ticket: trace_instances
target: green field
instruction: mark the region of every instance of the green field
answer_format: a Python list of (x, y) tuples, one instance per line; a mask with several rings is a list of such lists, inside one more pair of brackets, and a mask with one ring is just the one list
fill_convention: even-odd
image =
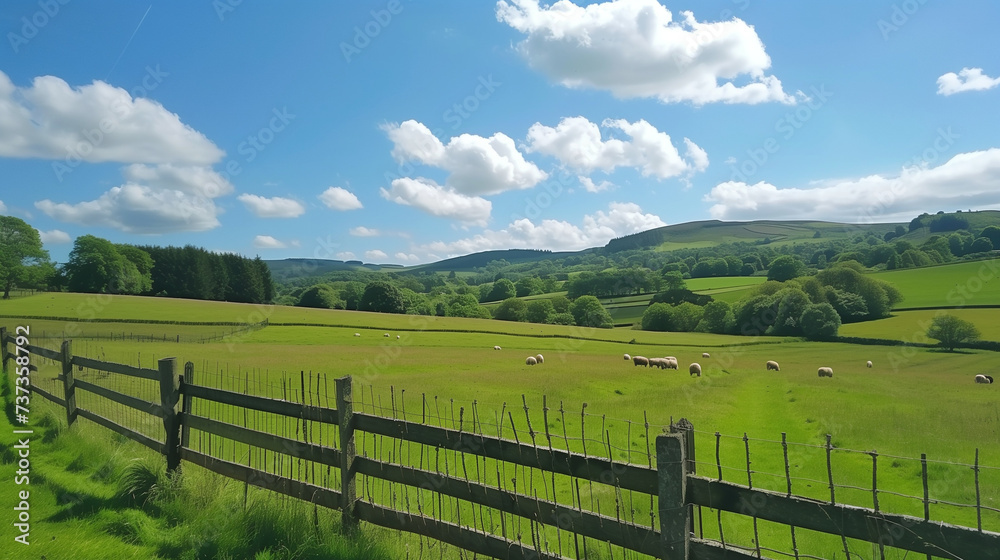
[(1000, 305), (1000, 258), (982, 261), (965, 262), (929, 267), (879, 272), (871, 274), (873, 277), (890, 282), (898, 288), (905, 298), (897, 307), (901, 308), (930, 307), (957, 307), (975, 305)]
[[(693, 333), (650, 333), (626, 329), (602, 330), (469, 319), (395, 316), (366, 313), (128, 297), (104, 297), (93, 314), (118, 319), (253, 321), (258, 314), (268, 317), (272, 326), (215, 343), (99, 341), (74, 344), (74, 353), (149, 367), (159, 358), (170, 356), (194, 363), (199, 378), (241, 389), (244, 377), (270, 387), (289, 379), (297, 387), (300, 371), (332, 377), (354, 376), (357, 408), (392, 415), (391, 404), (408, 418), (421, 418), (423, 395), (448, 424), (463, 406), (467, 415), (474, 404), (485, 427), (505, 409), (522, 438), (528, 432), (521, 401), (523, 394), (535, 430), (540, 430), (543, 394), (550, 409), (548, 429), (572, 435), (568, 446), (579, 451), (583, 417), (591, 453), (607, 454), (598, 436), (604, 432), (616, 458), (646, 465), (647, 440), (642, 425), (648, 417), (651, 438), (673, 419), (686, 417), (696, 425), (699, 471), (714, 473), (716, 430), (724, 435), (719, 453), (728, 480), (745, 483), (743, 433), (752, 439), (754, 486), (784, 490), (780, 440), (782, 432), (794, 443), (819, 445), (830, 432), (836, 447), (912, 458), (926, 452), (930, 460), (971, 463), (978, 447), (982, 465), (1000, 467), (1000, 387), (972, 384), (974, 373), (995, 371), (997, 353), (978, 351), (948, 353), (925, 349), (805, 342), (796, 339), (735, 337)], [(1, 315), (71, 317), (97, 295), (44, 294), (0, 303)], [(798, 479), (826, 480), (824, 450), (794, 446), (789, 453), (795, 492), (821, 500), (829, 494), (823, 483), (802, 482)], [(879, 488), (920, 496), (919, 461), (899, 458), (880, 461)], [(933, 498), (970, 504), (972, 487), (969, 468), (935, 464), (931, 475), (953, 482), (933, 485)], [(871, 488), (870, 457), (837, 451), (834, 466), (838, 483)], [(695, 379), (682, 372), (635, 368), (621, 355), (677, 356), (683, 367), (696, 360), (705, 368), (705, 376)], [(983, 504), (1000, 508), (1000, 470), (982, 470), (980, 480)], [(935, 505), (931, 517), (975, 527), (974, 511)], [(921, 515), (921, 503), (886, 494), (879, 497), (884, 510)], [(764, 524), (760, 531), (763, 542), (789, 551), (787, 530)], [(799, 546), (831, 555), (839, 543), (800, 535)], [(871, 507), (871, 492), (841, 489), (837, 501)], [(728, 539), (748, 542), (747, 524), (734, 521)], [(1000, 515), (984, 511), (984, 528), (1000, 530)], [(884, 323), (874, 331), (881, 338), (892, 338), (897, 325)], [(544, 353), (544, 365), (525, 367), (524, 356)], [(816, 377), (817, 366), (834, 367), (833, 379)], [(181, 334), (204, 326), (158, 325)], [(779, 360), (781, 372), (765, 372), (765, 360)], [(32, 320), (3, 319), (0, 324), (33, 324)], [(42, 377), (54, 375), (54, 366), (42, 364)], [(648, 513), (648, 505), (635, 505), (637, 518)], [(569, 491), (561, 480), (554, 491), (560, 496)], [(102, 328), (101, 323), (84, 323), (80, 329)], [(279, 326), (283, 323), (306, 323), (326, 326)], [(867, 359), (877, 364), (872, 370), (863, 366)]]
[(892, 317), (880, 320), (842, 325), (839, 332), (840, 336), (849, 336), (890, 339), (935, 344), (935, 340), (927, 339), (925, 335), (932, 319), (938, 314), (949, 314), (971, 322), (981, 331), (980, 340), (1000, 341), (1000, 309), (943, 309), (940, 310), (895, 311)]

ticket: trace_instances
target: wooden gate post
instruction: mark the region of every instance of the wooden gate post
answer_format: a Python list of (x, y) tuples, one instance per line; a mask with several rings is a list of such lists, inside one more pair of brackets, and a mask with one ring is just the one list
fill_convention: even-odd
[(356, 493), (355, 473), (353, 465), (356, 452), (354, 434), (352, 378), (349, 376), (336, 379), (336, 407), (338, 414), (338, 424), (340, 439), (340, 455), (342, 528), (344, 532), (352, 532), (357, 528), (358, 521), (355, 515)]
[(180, 424), (177, 412), (177, 406), (179, 398), (179, 378), (176, 358), (165, 358), (158, 361), (158, 365), (160, 388), (160, 403), (163, 416), (163, 424), (165, 431), (165, 449), (168, 474), (174, 471), (180, 466)]
[(686, 500), (686, 459), (684, 435), (680, 433), (660, 434), (656, 439), (656, 446), (658, 481), (658, 510), (660, 521), (662, 560), (688, 560), (690, 536), (690, 522)]
[(64, 340), (61, 347), (61, 361), (65, 400), (68, 425), (71, 427), (77, 417), (77, 408), (75, 394), (75, 386), (72, 363), (72, 341), (68, 340)]

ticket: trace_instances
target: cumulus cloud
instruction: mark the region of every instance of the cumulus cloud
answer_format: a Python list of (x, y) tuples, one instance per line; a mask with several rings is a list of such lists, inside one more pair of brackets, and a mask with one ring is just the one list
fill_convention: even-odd
[(234, 189), (233, 185), (225, 178), (218, 173), (207, 167), (199, 166), (182, 166), (171, 164), (161, 164), (153, 166), (141, 164), (133, 164), (123, 168), (122, 173), (127, 182), (144, 185), (156, 189), (174, 190), (189, 194), (215, 198), (232, 193)]
[(359, 199), (351, 192), (341, 187), (330, 187), (319, 195), (319, 199), (328, 207), (335, 210), (345, 211), (363, 208), (363, 206)]
[(64, 160), (66, 164), (75, 165), (80, 162), (167, 163), (204, 166), (213, 164), (223, 158), (224, 152), (202, 134), (181, 122), (180, 118), (155, 101), (143, 98), (134, 98), (125, 90), (100, 81), (74, 88), (56, 76), (40, 76), (35, 78), (30, 87), (16, 87), (5, 73), (0, 71), (0, 144), (0, 156), (19, 158), (37, 158)]
[(596, 193), (611, 189), (616, 186), (606, 180), (604, 180), (599, 183), (595, 184), (591, 178), (584, 176), (579, 176), (578, 179), (585, 190), (592, 193)]
[(408, 254), (404, 252), (398, 252), (394, 255), (397, 260), (407, 262), (415, 262), (421, 260), (418, 256), (412, 253)]
[(937, 80), (938, 87), (937, 94), (947, 96), (962, 92), (973, 91), (988, 90), (1000, 85), (1000, 78), (991, 78), (983, 73), (982, 68), (963, 68), (959, 73), (949, 72), (941, 76)]
[(547, 178), (547, 174), (532, 163), (526, 161), (511, 138), (499, 132), (488, 138), (469, 134), (452, 137), (446, 146), (423, 124), (411, 119), (399, 124), (385, 125), (383, 129), (393, 143), (392, 155), (399, 161), (415, 161), (447, 171), (449, 175), (445, 182), (446, 186), (458, 193), (473, 196), (497, 194), (505, 191), (530, 188)]
[(39, 231), (41, 241), (45, 244), (65, 244), (70, 242), (71, 238), (68, 233), (57, 229), (46, 231)]
[(364, 237), (373, 237), (381, 235), (381, 232), (377, 229), (372, 228), (368, 228), (364, 226), (358, 226), (349, 230), (349, 234), (353, 236)]
[(387, 200), (400, 204), (413, 207), (432, 215), (455, 220), (467, 225), (486, 226), (491, 213), (492, 202), (477, 196), (468, 196), (441, 186), (431, 180), (422, 178), (400, 178), (392, 181), (390, 189), (380, 188), (380, 195)]
[(641, 119), (633, 123), (623, 119), (605, 119), (601, 125), (609, 129), (618, 130), (629, 136), (628, 140), (614, 139), (602, 140), (599, 126), (583, 117), (563, 118), (555, 128), (536, 123), (529, 128), (527, 139), (529, 151), (542, 153), (556, 158), (563, 164), (577, 171), (590, 172), (598, 169), (609, 173), (619, 167), (633, 167), (639, 170), (643, 176), (652, 176), (661, 179), (703, 171), (708, 165), (707, 153), (688, 138), (684, 138), (687, 160), (682, 156), (672, 142), (670, 136)]
[(713, 218), (730, 220), (780, 218), (836, 220), (854, 223), (885, 221), (908, 218), (917, 213), (934, 209), (959, 207), (976, 209), (993, 208), (1000, 204), (1000, 192), (995, 188), (1000, 182), (1000, 147), (987, 150), (959, 154), (937, 167), (922, 166), (906, 167), (896, 176), (872, 175), (856, 179), (832, 181), (813, 188), (781, 188), (765, 182), (753, 184), (731, 181), (717, 185), (703, 199), (713, 204), (709, 210)]
[(481, 234), (451, 242), (435, 242), (421, 248), (426, 251), (451, 255), (462, 255), (481, 251), (516, 247), (538, 249), (565, 250), (577, 250), (604, 245), (612, 238), (648, 230), (666, 225), (657, 215), (644, 213), (639, 205), (634, 203), (612, 202), (606, 212), (601, 210), (583, 217), (580, 226), (559, 220), (543, 220), (538, 224), (527, 218), (516, 219), (501, 230), (486, 230)]
[(255, 248), (266, 249), (276, 249), (287, 248), (286, 244), (271, 236), (263, 235), (256, 235), (253, 241), (253, 245)]
[(0, 201), (0, 214), (4, 214), (6, 212), (7, 208), (3, 201)]
[(542, 7), (537, 0), (503, 0), (497, 3), (497, 19), (528, 36), (517, 47), (532, 67), (566, 87), (607, 90), (619, 98), (656, 98), (665, 103), (684, 102), (700, 105), (716, 102), (754, 104), (766, 102), (796, 103), (796, 97), (785, 92), (779, 79), (764, 72), (771, 66), (771, 60), (754, 28), (738, 18), (720, 22), (699, 22), (691, 12), (680, 12), (678, 19), (656, 0), (617, 0), (580, 6), (564, 0)]
[(279, 197), (273, 197), (269, 198), (247, 193), (239, 195), (238, 199), (254, 214), (258, 217), (267, 218), (293, 218), (302, 215), (305, 211), (304, 206), (296, 200)]
[(356, 256), (353, 252), (347, 251), (342, 252), (338, 252), (336, 255), (338, 259), (343, 260), (355, 260)]
[(377, 250), (370, 250), (365, 252), (365, 258), (370, 261), (379, 260), (385, 260), (388, 256), (384, 251), (376, 249)]
[(131, 183), (109, 189), (95, 200), (73, 204), (57, 203), (47, 199), (35, 203), (35, 207), (51, 217), (60, 221), (90, 226), (98, 225), (110, 227), (131, 233), (154, 234), (185, 231), (190, 232), (205, 231), (218, 226), (218, 210), (212, 199), (205, 196), (167, 189), (160, 189)]

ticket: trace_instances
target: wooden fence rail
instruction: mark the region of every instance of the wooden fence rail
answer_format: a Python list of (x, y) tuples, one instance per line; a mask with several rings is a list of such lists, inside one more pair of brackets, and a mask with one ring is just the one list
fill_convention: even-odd
[[(645, 467), (517, 441), (354, 411), (351, 377), (336, 380), (336, 409), (246, 394), (194, 384), (194, 364), (187, 363), (181, 376), (176, 358), (159, 359), (157, 370), (145, 369), (72, 355), (72, 341), (65, 341), (59, 351), (22, 343), (29, 352), (58, 362), (64, 395), (55, 395), (34, 383), (38, 374), (18, 367), (18, 375), (32, 375), (30, 391), (65, 408), (70, 426), (81, 416), (164, 455), (169, 470), (177, 470), (184, 461), (239, 481), (341, 512), (342, 527), (349, 532), (361, 521), (429, 537), (488, 557), (501, 558), (569, 560), (543, 546), (542, 527), (548, 527), (651, 557), (669, 560), (740, 560), (761, 557), (759, 545), (755, 553), (695, 537), (695, 505), (767, 521), (853, 539), (942, 558), (1000, 560), (1000, 534), (901, 515), (769, 491), (698, 476), (694, 469), (694, 429), (686, 419), (672, 426), (672, 433), (656, 436), (656, 467)], [(650, 496), (657, 518), (651, 527), (574, 506), (477, 481), (356, 454), (355, 438), (360, 432), (526, 468)], [(357, 475), (436, 494), (526, 520), (531, 530), (524, 541), (464, 524), (391, 507), (358, 497)], [(229, 441), (339, 470), (339, 490), (215, 457), (191, 447), (191, 429)], [(198, 400), (336, 427), (335, 446), (269, 433), (193, 413)], [(78, 390), (160, 419), (163, 429), (158, 440), (76, 404)], [(75, 377), (73, 366), (148, 380), (158, 385), (159, 402), (152, 402)], [(7, 348), (17, 339), (0, 327), (4, 371), (13, 355)]]

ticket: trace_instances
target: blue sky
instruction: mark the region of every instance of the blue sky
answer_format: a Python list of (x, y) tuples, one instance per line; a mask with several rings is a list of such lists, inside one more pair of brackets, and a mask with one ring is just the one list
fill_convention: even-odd
[(65, 261), (75, 237), (89, 233), (123, 243), (196, 246), (269, 258), (304, 257), (414, 264), (487, 249), (524, 248), (571, 250), (603, 245), (612, 237), (691, 220), (820, 219), (859, 222), (905, 221), (924, 211), (1000, 208), (1000, 36), (994, 32), (1000, 4), (984, 1), (944, 3), (936, 0), (815, 2), (617, 0), (606, 2), (350, 2), (255, 3), (230, 0), (190, 2), (101, 2), (98, 8), (73, 0), (5, 1), (0, 10), (0, 213), (20, 217), (39, 229), (54, 260)]

